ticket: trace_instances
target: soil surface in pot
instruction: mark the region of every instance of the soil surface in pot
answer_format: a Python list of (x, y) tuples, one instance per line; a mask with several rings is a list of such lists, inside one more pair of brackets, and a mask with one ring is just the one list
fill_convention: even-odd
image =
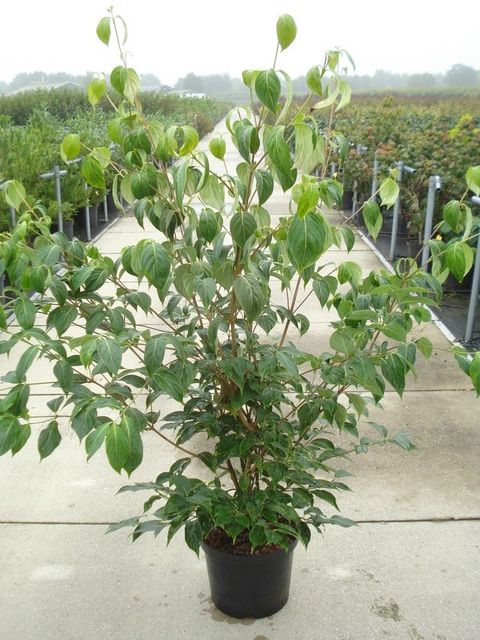
[(234, 544), (231, 537), (221, 528), (216, 528), (210, 532), (204, 541), (205, 544), (219, 551), (230, 553), (235, 555), (264, 555), (274, 553), (282, 549), (281, 545), (275, 544), (267, 544), (257, 547), (253, 553), (252, 552), (247, 530), (241, 531)]

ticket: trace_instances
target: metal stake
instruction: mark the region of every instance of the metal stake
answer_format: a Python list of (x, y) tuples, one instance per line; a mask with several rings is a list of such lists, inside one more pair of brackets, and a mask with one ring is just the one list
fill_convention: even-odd
[(356, 214), (358, 197), (358, 184), (356, 180), (355, 179), (353, 186), (352, 210), (352, 214)]
[(109, 220), (108, 215), (108, 210), (107, 197), (105, 194), (103, 203), (104, 209), (104, 222), (107, 223), (108, 223)]
[(373, 176), (372, 181), (371, 198), (373, 202), (376, 202), (376, 193), (378, 189), (378, 175), (379, 165), (377, 152), (376, 151), (374, 155)]
[(16, 213), (14, 208), (12, 207), (9, 208), (10, 215), (10, 219), (12, 228), (15, 227), (16, 223)]
[(423, 268), (428, 261), (430, 253), (429, 245), (428, 243), (432, 233), (435, 202), (435, 198), (436, 192), (440, 190), (442, 185), (440, 176), (434, 175), (429, 177), (425, 224), (421, 264)]
[(57, 218), (57, 222), (59, 231), (63, 233), (63, 216), (61, 210), (61, 182), (60, 178), (65, 175), (66, 175), (67, 171), (65, 170), (60, 170), (59, 166), (55, 165), (52, 171), (42, 174), (40, 174), (40, 178), (45, 179), (55, 178), (55, 188), (58, 211)]
[[(474, 327), (475, 315), (480, 289), (480, 233), (477, 240), (477, 248), (474, 267), (472, 287), (469, 304), (468, 311), (465, 335), (465, 341), (468, 342), (472, 341)], [(471, 200), (473, 204), (480, 205), (480, 197), (474, 196)]]
[(60, 232), (63, 232), (63, 217), (61, 209), (62, 202), (61, 199), (61, 194), (60, 169), (58, 165), (55, 165), (53, 169), (54, 174), (55, 178), (55, 185), (56, 197), (58, 208), (57, 220), (58, 222), (58, 228)]
[(396, 249), (396, 243), (398, 231), (398, 226), (400, 214), (400, 188), (403, 175), (404, 172), (413, 173), (415, 169), (407, 165), (402, 161), (396, 162), (397, 172), (397, 176), (396, 180), (399, 186), (399, 193), (394, 205), (391, 240), (389, 258), (391, 262), (395, 259)]
[(86, 182), (84, 186), (86, 195), (85, 217), (85, 218), (87, 241), (91, 240), (90, 216), (90, 210), (88, 198), (88, 185)]

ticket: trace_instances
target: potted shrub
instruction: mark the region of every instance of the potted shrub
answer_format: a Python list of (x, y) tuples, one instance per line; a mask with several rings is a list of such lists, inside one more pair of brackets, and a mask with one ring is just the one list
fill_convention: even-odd
[[(168, 541), (182, 528), (189, 548), (206, 552), (214, 602), (229, 615), (258, 617), (272, 614), (286, 602), (292, 554), (298, 540), (307, 546), (311, 533), (330, 524), (349, 527), (355, 523), (336, 514), (338, 493), (348, 489), (342, 459), (391, 442), (407, 450), (413, 446), (406, 434), (391, 434), (379, 423), (358, 424), (368, 413), (368, 403), (380, 403), (388, 383), (400, 394), (419, 354), (429, 357), (432, 347), (427, 338), (412, 336), (413, 325), (430, 320), (427, 304), (434, 304), (441, 292), (434, 274), (425, 273), (411, 260), (402, 260), (393, 275), (382, 269), (365, 275), (352, 258), (333, 268), (324, 254), (331, 245), (353, 247), (354, 235), (347, 226), (331, 224), (321, 208), (341, 203), (342, 185), (325, 175), (335, 143), (330, 129), (321, 132), (311, 126), (310, 110), (328, 109), (331, 117), (348, 101), (349, 90), (342, 73), (342, 52), (328, 51), (323, 65), (311, 68), (307, 76), (309, 99), (290, 122), (285, 120), (290, 98), (280, 107), (280, 74), (274, 69), (244, 72), (243, 80), (260, 106), (257, 112), (248, 107), (230, 114), (226, 125), (243, 161), (230, 173), (224, 164), (225, 140), (212, 139), (209, 154), (197, 149), (198, 133), (188, 125), (166, 130), (157, 122), (143, 120), (137, 74), (125, 66), (116, 67), (109, 77), (120, 98), (118, 113), (108, 131), (126, 153), (126, 166), (115, 165), (114, 195), (131, 203), (140, 226), (147, 220), (163, 234), (126, 247), (116, 262), (93, 247), (51, 232), (44, 220), (26, 206), (23, 185), (11, 180), (4, 190), (8, 203), (19, 211), (19, 223), (12, 233), (2, 234), (1, 262), (19, 299), (3, 306), (3, 314), (14, 313), (21, 329), (0, 342), (5, 354), (21, 341), (28, 345), (14, 370), (3, 379), (12, 386), (1, 402), (0, 453), (18, 453), (30, 436), (27, 371), (37, 357), (50, 360), (59, 395), (47, 403), (52, 415), (37, 439), (41, 458), (48, 456), (62, 443), (56, 415), (62, 408), (71, 409), (71, 425), (85, 445), (88, 458), (103, 448), (113, 469), (130, 475), (141, 466), (144, 434), (154, 434), (177, 450), (179, 458), (155, 478), (123, 489), (148, 492), (143, 514), (113, 527), (133, 526), (133, 538), (166, 530)], [(327, 352), (310, 353), (290, 341), (309, 332), (309, 321), (300, 308), (311, 294), (321, 307), (336, 310)], [(453, 240), (450, 249), (434, 252), (434, 271), (450, 269), (461, 276), (471, 263), (469, 250), (461, 240)], [(93, 150), (82, 160), (82, 173), (95, 188), (103, 188), (106, 151)], [(277, 23), (277, 54), (293, 42), (297, 30), (291, 16), (282, 16)], [(274, 219), (267, 206), (275, 186), (291, 194), (291, 206)], [(382, 226), (379, 206), (367, 201), (362, 214), (374, 237)], [(480, 392), (480, 353), (470, 361), (464, 352), (456, 355)], [(101, 21), (96, 32), (105, 44), (121, 24), (112, 14)], [(62, 152), (71, 159), (83, 151), (80, 138), (71, 133), (62, 144)], [(384, 205), (393, 203), (398, 185), (388, 177), (380, 187)], [(158, 331), (132, 314), (137, 310), (159, 322)], [(101, 100), (107, 88), (95, 80), (89, 94)], [(284, 130), (293, 126), (294, 152), (290, 153)], [(480, 191), (478, 171), (469, 186)], [(347, 434), (351, 444), (343, 447), (338, 434)], [(35, 232), (32, 250), (25, 238)], [(140, 285), (128, 284), (134, 275)], [(168, 413), (161, 408), (168, 397)]]
[[(62, 216), (63, 232), (69, 240), (73, 240), (74, 216), (75, 218), (76, 206), (69, 202), (62, 202), (60, 208)], [(51, 200), (47, 212), (51, 219), (55, 230), (57, 230), (58, 222), (57, 224), (59, 208), (56, 200)]]

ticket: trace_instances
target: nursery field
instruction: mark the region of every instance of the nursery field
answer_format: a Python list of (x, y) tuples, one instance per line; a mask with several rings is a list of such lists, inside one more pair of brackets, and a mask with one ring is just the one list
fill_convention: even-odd
[[(30, 198), (46, 207), (53, 219), (57, 217), (58, 209), (54, 179), (41, 179), (40, 175), (51, 171), (56, 164), (62, 170), (68, 170), (61, 180), (61, 209), (64, 222), (73, 221), (76, 225), (75, 233), (80, 236), (84, 231), (84, 207), (88, 203), (94, 212), (97, 205), (102, 206), (106, 194), (110, 189), (114, 174), (106, 174), (106, 189), (85, 188), (85, 183), (78, 164), (66, 165), (60, 154), (60, 144), (66, 134), (73, 132), (81, 135), (82, 139), (89, 148), (100, 148), (109, 145), (108, 126), (115, 114), (113, 107), (105, 100), (100, 101), (93, 110), (85, 93), (69, 90), (37, 90), (10, 96), (0, 96), (0, 181), (15, 179), (21, 182)], [(205, 98), (190, 98), (152, 92), (141, 93), (145, 117), (167, 127), (173, 124), (194, 126), (201, 138), (212, 130), (214, 126), (226, 113), (229, 104)], [(0, 198), (0, 230), (6, 230), (11, 224), (11, 215), (5, 203)], [(113, 153), (123, 153), (120, 148)]]
[[(401, 179), (399, 220), (394, 256), (420, 257), (424, 237), (429, 180), (432, 175), (440, 178), (434, 197), (432, 238), (447, 242), (455, 234), (443, 218), (443, 207), (452, 200), (462, 200), (465, 194), (465, 175), (468, 168), (480, 163), (480, 101), (477, 93), (447, 93), (427, 95), (356, 95), (346, 109), (337, 113), (333, 125), (337, 135), (337, 152), (330, 170), (338, 176), (345, 189), (343, 206), (346, 217), (352, 216), (352, 207), (359, 209), (362, 203), (371, 196), (375, 159), (377, 167), (377, 183), (401, 162), (415, 171), (404, 171)], [(461, 284), (450, 278), (445, 284), (445, 298), (438, 314), (458, 339), (464, 339), (467, 314), (471, 293), (472, 278), (470, 274)], [(391, 258), (391, 241), (393, 209), (383, 210), (383, 227), (376, 241), (377, 247), (386, 258)], [(473, 216), (471, 236), (475, 235), (479, 222), (480, 208), (467, 200)], [(324, 115), (316, 117), (320, 128), (328, 126), (328, 117)], [(480, 337), (479, 328), (469, 340), (475, 345)], [(351, 219), (362, 227), (363, 221), (361, 214)], [(469, 241), (472, 247), (477, 246), (476, 238)], [(475, 325), (479, 327), (478, 310)]]
[[(371, 191), (374, 156), (378, 156), (379, 176), (387, 175), (397, 162), (402, 161), (415, 169), (415, 173), (408, 175), (402, 183), (401, 200), (403, 215), (410, 236), (421, 236), (429, 176), (439, 175), (443, 183), (437, 198), (437, 220), (441, 220), (441, 206), (453, 199), (460, 199), (465, 191), (465, 173), (468, 167), (477, 164), (480, 156), (480, 101), (477, 94), (449, 94), (415, 96), (399, 94), (387, 96), (376, 95), (354, 96), (350, 105), (343, 111), (337, 113), (333, 125), (339, 135), (336, 161), (345, 189), (352, 189), (356, 181), (360, 201), (370, 196)], [(320, 128), (328, 125), (326, 115), (316, 117)]]

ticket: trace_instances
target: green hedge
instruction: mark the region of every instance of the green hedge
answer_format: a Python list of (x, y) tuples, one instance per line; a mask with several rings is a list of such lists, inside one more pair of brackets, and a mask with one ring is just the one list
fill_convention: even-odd
[[(402, 188), (402, 207), (413, 235), (422, 231), (429, 175), (439, 174), (443, 179), (443, 188), (438, 197), (438, 210), (451, 199), (460, 199), (465, 187), (465, 173), (468, 167), (480, 163), (480, 102), (475, 95), (434, 95), (428, 96), (407, 96), (403, 95), (387, 96), (379, 100), (378, 96), (354, 96), (350, 106), (335, 116), (334, 128), (355, 145), (365, 145), (368, 149), (361, 155), (351, 146), (344, 158), (335, 158), (342, 166), (346, 188), (351, 187), (356, 179), (360, 190), (364, 197), (370, 194), (374, 152), (378, 151), (382, 174), (386, 174), (396, 161), (402, 160), (417, 169), (416, 173), (405, 178)], [(324, 118), (319, 120), (319, 126), (327, 126)]]
[[(9, 96), (0, 96), (0, 181), (14, 178), (20, 180), (34, 200), (40, 201), (48, 207), (55, 197), (53, 180), (41, 180), (39, 174), (49, 171), (56, 164), (64, 167), (59, 151), (60, 142), (67, 133), (74, 132), (80, 134), (83, 142), (89, 147), (108, 146), (107, 123), (114, 113), (113, 107), (105, 102), (93, 109), (82, 91), (62, 90), (36, 90)], [(174, 94), (168, 95), (148, 91), (141, 96), (146, 117), (154, 117), (166, 126), (173, 124), (192, 124), (202, 136), (211, 131), (216, 123), (224, 116), (230, 105), (226, 103), (204, 98), (184, 98)], [(68, 175), (62, 178), (62, 199), (76, 209), (85, 205), (85, 193), (82, 179), (77, 165), (70, 165)], [(8, 208), (0, 198), (0, 228), (9, 227)], [(101, 194), (91, 193), (91, 199), (100, 198)]]

